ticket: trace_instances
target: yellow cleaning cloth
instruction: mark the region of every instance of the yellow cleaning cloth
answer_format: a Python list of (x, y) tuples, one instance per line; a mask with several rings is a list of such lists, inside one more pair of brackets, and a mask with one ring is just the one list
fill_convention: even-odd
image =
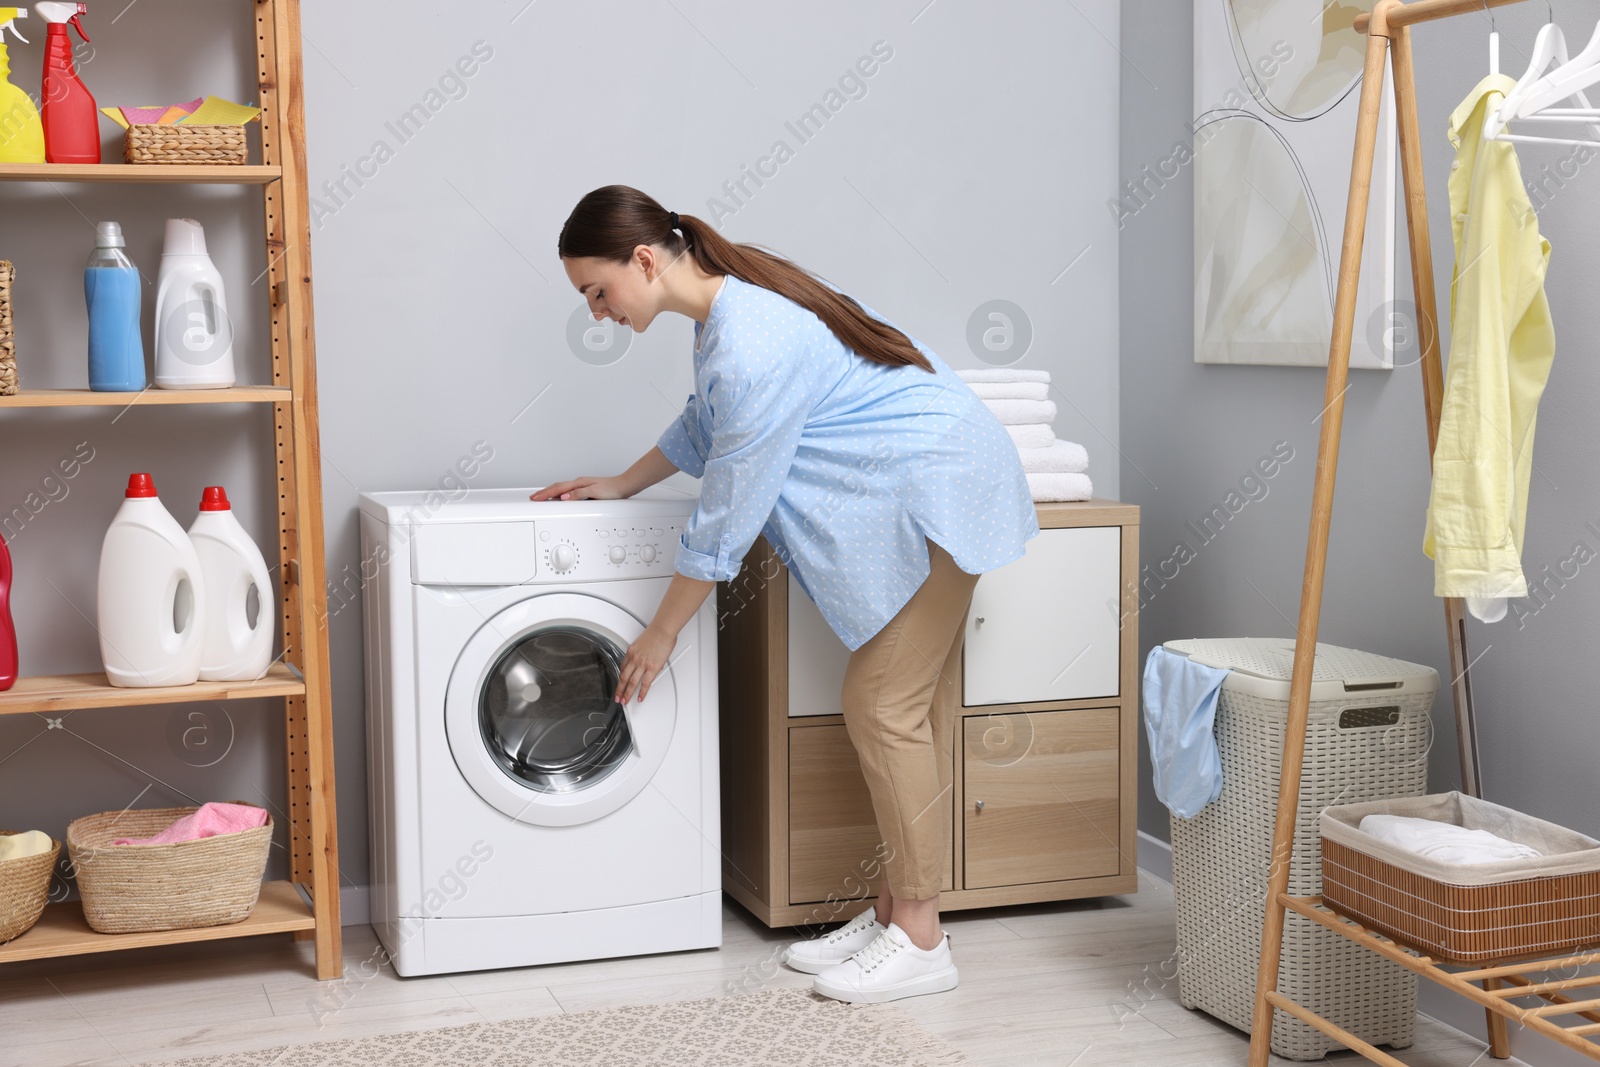
[(207, 96), (201, 105), (186, 117), (178, 120), (180, 124), (241, 125), (253, 120), (261, 113), (259, 108), (238, 104), (213, 96)]
[(49, 852), (54, 847), (51, 838), (43, 832), (35, 830), (18, 834), (0, 835), (0, 861), (23, 858)]
[(121, 108), (115, 107), (100, 108), (101, 113), (110, 118), (120, 126), (125, 129), (129, 127), (129, 123), (123, 115)]

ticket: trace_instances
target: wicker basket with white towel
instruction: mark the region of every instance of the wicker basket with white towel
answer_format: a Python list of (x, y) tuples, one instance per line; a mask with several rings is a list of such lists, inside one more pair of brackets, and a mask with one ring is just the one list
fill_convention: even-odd
[(1052, 424), (1057, 413), (1056, 403), (1049, 399), (1050, 376), (1048, 371), (1005, 368), (983, 368), (957, 372), (1001, 422), (1016, 445), (1034, 501), (1083, 501), (1093, 497), (1092, 483), (1086, 472), (1087, 454), (1082, 444), (1056, 439)]

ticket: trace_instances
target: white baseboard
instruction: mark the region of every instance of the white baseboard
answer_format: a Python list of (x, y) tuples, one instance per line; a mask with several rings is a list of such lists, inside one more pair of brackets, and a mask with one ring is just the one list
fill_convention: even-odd
[(1137, 862), (1140, 870), (1170, 884), (1173, 880), (1172, 846), (1168, 843), (1140, 829), (1137, 833)]

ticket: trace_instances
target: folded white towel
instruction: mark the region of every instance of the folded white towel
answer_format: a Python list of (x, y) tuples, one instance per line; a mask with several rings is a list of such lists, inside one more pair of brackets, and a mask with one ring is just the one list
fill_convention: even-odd
[(1050, 379), (1049, 371), (1008, 368), (982, 368), (976, 369), (959, 370), (958, 374), (967, 382), (999, 383), (1004, 382), (1039, 382), (1048, 383)]
[(1047, 400), (1000, 399), (983, 401), (997, 417), (1002, 424), (1013, 425), (1032, 423), (1051, 424), (1055, 418), (1057, 411), (1055, 402)]
[(1091, 480), (1087, 474), (1072, 472), (1025, 473), (1033, 501), (1077, 501), (1090, 499), (1093, 495)]
[(1044, 382), (1013, 382), (997, 383), (975, 382), (968, 385), (978, 397), (985, 399), (1025, 399), (1044, 400), (1049, 399), (1049, 384)]
[(54, 843), (48, 834), (35, 830), (24, 832), (0, 835), (0, 860), (19, 859), (48, 852), (54, 847)]
[(1020, 450), (1028, 448), (1047, 448), (1056, 441), (1053, 429), (1050, 425), (1039, 423), (1010, 425), (1004, 427)]
[(1029, 473), (1072, 472), (1080, 473), (1086, 471), (1087, 457), (1085, 448), (1081, 444), (1057, 439), (1049, 447), (1037, 448), (1019, 447), (1019, 454), (1022, 460), (1024, 471)]
[(1538, 857), (1542, 853), (1526, 845), (1511, 841), (1489, 832), (1428, 819), (1380, 814), (1364, 816), (1359, 825), (1360, 830), (1378, 839), (1441, 863), (1474, 864)]

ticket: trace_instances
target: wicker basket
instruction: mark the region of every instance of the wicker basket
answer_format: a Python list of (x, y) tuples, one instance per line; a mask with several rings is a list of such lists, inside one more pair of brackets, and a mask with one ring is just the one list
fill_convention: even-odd
[[(1223, 772), (1223, 794), (1192, 819), (1171, 818), (1177, 925), (1178, 1001), (1247, 1032), (1252, 1024), (1256, 978), (1295, 644), (1292, 637), (1170, 640), (1164, 647), (1206, 664), (1230, 669), (1219, 694), (1215, 730)], [(1313, 896), (1322, 890), (1316, 820), (1322, 809), (1338, 801), (1424, 793), (1438, 674), (1431, 667), (1319, 642), (1315, 654), (1297, 828), (1292, 855), (1290, 892)], [(1304, 918), (1291, 914), (1286, 919), (1278, 989), (1370, 1043), (1402, 1048), (1414, 1041), (1417, 978), (1405, 969)], [(1339, 1044), (1284, 1012), (1276, 1012), (1270, 1046), (1273, 1053), (1294, 1060), (1317, 1060)]]
[[(1334, 910), (1444, 963), (1466, 964), (1524, 959), (1600, 946), (1600, 842), (1557, 825), (1453, 791), (1445, 794), (1329, 807), (1321, 817), (1325, 904)], [(1536, 858), (1467, 865), (1440, 863), (1361, 833), (1360, 818), (1377, 813), (1425, 818), (1488, 831), (1541, 852)]]
[[(10, 941), (30, 929), (38, 920), (46, 904), (51, 875), (60, 852), (60, 842), (52, 839), (52, 850), (34, 855), (0, 861), (0, 942)], [(18, 831), (0, 830), (0, 835), (13, 835)]]
[(237, 833), (167, 844), (113, 846), (116, 838), (153, 836), (196, 807), (105, 812), (77, 819), (68, 826), (67, 843), (88, 925), (102, 934), (194, 928), (235, 923), (248, 917), (257, 903), (274, 827), (270, 817), (264, 826)]
[(13, 395), (18, 392), (19, 384), (15, 358), (13, 317), (12, 312), (12, 288), (16, 270), (11, 262), (0, 259), (0, 396)]
[(125, 161), (131, 164), (214, 164), (243, 165), (247, 158), (246, 135), (244, 125), (133, 124), (128, 127), (125, 139)]

